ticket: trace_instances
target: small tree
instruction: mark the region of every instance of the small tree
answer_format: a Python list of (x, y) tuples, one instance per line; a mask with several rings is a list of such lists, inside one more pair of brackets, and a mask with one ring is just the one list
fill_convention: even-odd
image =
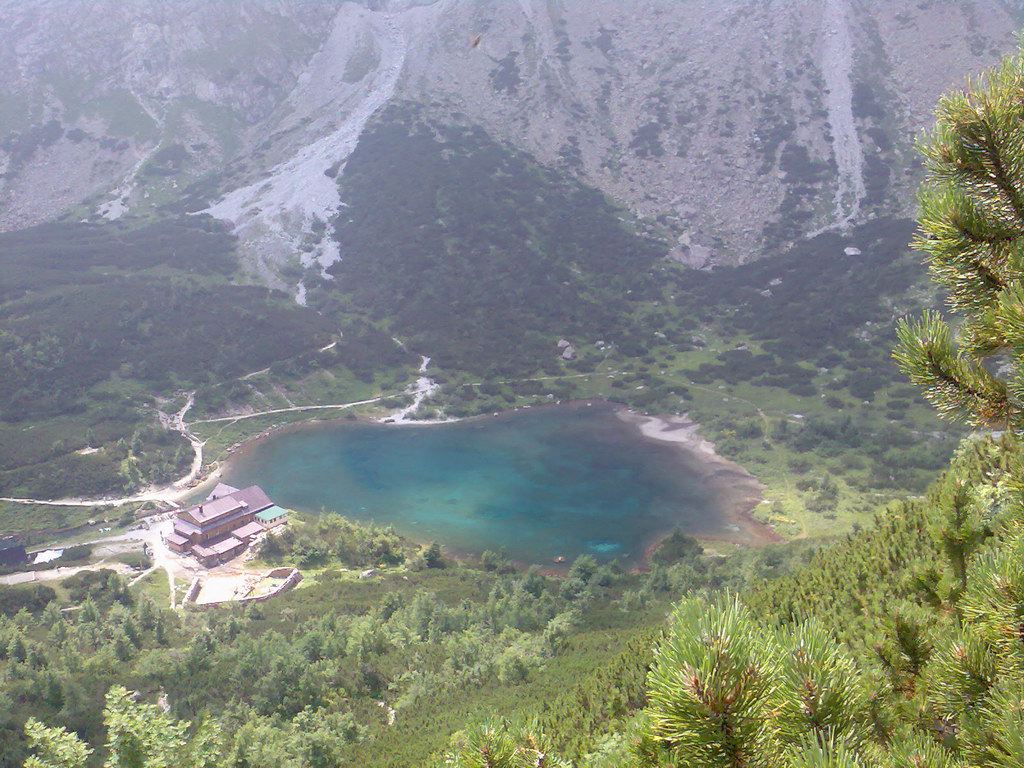
[[(190, 739), (187, 735), (189, 722), (174, 720), (157, 706), (135, 702), (132, 694), (122, 686), (114, 686), (108, 691), (103, 716), (108, 738), (106, 768), (214, 768), (223, 752), (220, 726), (214, 721), (199, 724)], [(26, 724), (25, 729), (30, 749), (35, 753), (25, 762), (26, 768), (82, 768), (93, 750), (76, 735), (62, 728), (50, 728), (32, 717)]]
[(429, 568), (443, 568), (444, 564), (441, 547), (437, 542), (433, 542), (425, 551), (423, 557), (425, 565)]
[(178, 768), (180, 764), (178, 758), (186, 743), (185, 735), (188, 723), (175, 721), (155, 705), (139, 704), (133, 701), (130, 693), (122, 686), (115, 686), (107, 693), (103, 719), (107, 729), (109, 754), (106, 768)]
[(648, 706), (645, 711), (646, 733), (638, 748), (641, 766), (700, 766), (704, 768), (773, 768), (791, 765), (853, 765), (844, 756), (864, 753), (858, 747), (868, 742), (865, 687), (856, 664), (822, 628), (809, 623), (791, 632), (774, 632), (759, 624), (737, 600), (726, 599), (713, 606), (694, 599), (681, 604), (665, 638), (657, 649), (648, 681)]
[(93, 751), (74, 734), (61, 727), (49, 728), (35, 718), (30, 718), (24, 726), (29, 746), (35, 754), (26, 760), (24, 768), (82, 768)]

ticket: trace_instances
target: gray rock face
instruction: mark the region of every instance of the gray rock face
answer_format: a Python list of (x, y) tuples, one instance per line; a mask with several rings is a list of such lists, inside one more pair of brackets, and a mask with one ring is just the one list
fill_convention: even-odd
[[(335, 9), (328, 4), (255, 0), (172, 0), (54, 0), (50, 2), (3, 0), (0, 4), (0, 167), (0, 229), (11, 229), (42, 221), (94, 194), (119, 190), (112, 198), (135, 204), (164, 202), (178, 195), (174, 184), (222, 165), (238, 151), (251, 152), (255, 126), (268, 123), (292, 90), (320, 46)], [(170, 148), (162, 159), (156, 152)]]
[[(248, 256), (271, 270), (338, 206), (323, 173), (344, 173), (344, 161), (374, 110), (395, 99), (420, 102), (438, 119), (478, 124), (507, 142), (585, 180), (659, 225), (679, 243), (672, 255), (695, 266), (746, 261), (806, 232), (875, 214), (910, 210), (915, 177), (905, 163), (906, 151), (941, 93), (1014, 48), (1017, 11), (999, 0), (869, 3), (830, 1), (597, 0), (366, 0), (360, 2), (284, 0), (0, 0), (0, 230), (26, 226), (81, 204), (81, 214), (115, 216), (177, 200), (188, 184), (211, 170), (218, 173), (206, 186), (228, 200), (213, 212), (237, 224)], [(318, 242), (310, 257), (325, 263), (339, 255), (330, 243)]]

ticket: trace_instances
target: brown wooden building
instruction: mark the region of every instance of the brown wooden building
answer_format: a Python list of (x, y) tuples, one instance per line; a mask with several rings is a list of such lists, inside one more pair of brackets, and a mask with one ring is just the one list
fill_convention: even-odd
[(254, 518), (259, 513), (276, 506), (258, 485), (240, 489), (224, 484), (219, 484), (204, 502), (178, 512), (173, 524), (173, 532), (165, 538), (170, 550), (184, 554), (193, 554), (204, 566), (214, 566), (231, 559), (243, 551), (252, 539), (267, 528)]

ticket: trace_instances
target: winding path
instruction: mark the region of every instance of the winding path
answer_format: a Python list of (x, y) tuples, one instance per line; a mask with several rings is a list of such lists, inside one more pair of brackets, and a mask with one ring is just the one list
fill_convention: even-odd
[(194, 421), (190, 424), (233, 423), (237, 421), (271, 415), (294, 412), (329, 409), (344, 409), (361, 405), (376, 403), (387, 397), (382, 395), (374, 398), (347, 403), (337, 404), (297, 406), (256, 412), (239, 415), (206, 419), (199, 419)]
[(184, 488), (190, 486), (200, 475), (203, 463), (203, 450), (205, 442), (196, 437), (189, 429), (184, 417), (194, 404), (195, 392), (188, 392), (188, 397), (182, 409), (169, 419), (168, 424), (170, 428), (180, 433), (191, 445), (194, 453), (193, 460), (189, 473), (172, 484), (173, 488)]
[(301, 406), (257, 412), (234, 416), (198, 420), (188, 423), (184, 421), (185, 415), (194, 403), (194, 393), (190, 393), (185, 406), (173, 416), (161, 413), (161, 421), (170, 428), (181, 433), (193, 445), (194, 455), (192, 467), (187, 475), (168, 486), (125, 497), (92, 499), (72, 498), (49, 500), (14, 497), (0, 497), (0, 502), (54, 506), (79, 506), (83, 507), (118, 506), (133, 503), (160, 501), (167, 503), (175, 503), (189, 493), (192, 485), (201, 472), (205, 441), (200, 441), (188, 428), (196, 424), (219, 423), (233, 423), (241, 420), (284, 413), (328, 409), (343, 409), (375, 403), (385, 399), (383, 395), (371, 399), (339, 404)]

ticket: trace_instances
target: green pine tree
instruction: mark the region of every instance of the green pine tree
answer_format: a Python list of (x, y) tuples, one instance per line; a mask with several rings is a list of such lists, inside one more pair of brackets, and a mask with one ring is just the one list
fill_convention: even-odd
[[(918, 144), (928, 172), (920, 193), (919, 229), (913, 245), (927, 254), (933, 280), (947, 293), (949, 307), (958, 317), (958, 332), (935, 311), (899, 324), (895, 359), (941, 414), (976, 426), (1024, 431), (1024, 297), (1024, 59), (1017, 54), (975, 81), (940, 100), (935, 129)], [(995, 375), (984, 364), (989, 361), (1005, 362), (1004, 375)]]

